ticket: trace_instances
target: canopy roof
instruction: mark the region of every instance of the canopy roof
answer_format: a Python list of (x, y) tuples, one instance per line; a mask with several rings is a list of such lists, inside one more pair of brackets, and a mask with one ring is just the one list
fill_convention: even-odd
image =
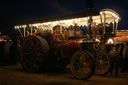
[(118, 22), (122, 19), (121, 18), (120, 15), (118, 13), (111, 9), (102, 9), (101, 11), (100, 9), (100, 13), (101, 15), (105, 14), (106, 16), (106, 22), (115, 22), (113, 21)]
[(22, 25), (21, 24), (14, 27), (17, 28), (23, 28), (27, 26), (28, 24), (31, 28), (31, 26), (37, 27), (39, 29), (51, 29), (55, 26), (57, 25), (61, 25), (66, 27), (77, 24), (77, 25), (81, 26), (89, 24), (88, 23), (88, 21), (89, 17), (87, 16), (92, 16), (93, 22), (97, 24), (105, 23), (103, 22), (105, 21), (107, 23), (111, 23), (116, 22), (118, 23), (121, 19), (120, 15), (118, 13), (111, 9), (103, 9), (99, 11), (95, 11), (91, 12), (89, 11), (85, 13), (78, 14), (66, 16), (60, 17), (53, 17), (45, 18), (38, 20), (35, 22), (29, 23), (27, 22), (26, 24)]

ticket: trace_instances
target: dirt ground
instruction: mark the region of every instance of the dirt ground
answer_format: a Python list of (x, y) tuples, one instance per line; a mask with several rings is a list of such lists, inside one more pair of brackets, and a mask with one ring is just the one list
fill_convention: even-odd
[(38, 73), (31, 73), (23, 72), (20, 66), (0, 66), (0, 85), (128, 85), (128, 73), (121, 73), (120, 72), (119, 77), (109, 76), (110, 75), (104, 76), (97, 76), (95, 75), (88, 80), (78, 80), (73, 77), (70, 73), (71, 72), (54, 72), (50, 73), (52, 72)]

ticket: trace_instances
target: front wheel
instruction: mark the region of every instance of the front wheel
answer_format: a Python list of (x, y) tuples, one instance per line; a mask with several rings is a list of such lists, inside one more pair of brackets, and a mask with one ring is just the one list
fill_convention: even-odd
[(94, 74), (95, 70), (95, 65), (94, 60), (91, 54), (87, 51), (85, 51), (81, 50), (76, 52), (72, 55), (70, 63), (70, 68), (72, 73), (75, 78), (83, 80), (84, 78), (84, 80), (88, 79)]
[(99, 46), (99, 49), (98, 47), (96, 51), (95, 52), (95, 56), (94, 54), (95, 58), (96, 66), (95, 73), (96, 75), (105, 76), (107, 73), (108, 75), (108, 73), (110, 70), (110, 56), (108, 55), (104, 46)]

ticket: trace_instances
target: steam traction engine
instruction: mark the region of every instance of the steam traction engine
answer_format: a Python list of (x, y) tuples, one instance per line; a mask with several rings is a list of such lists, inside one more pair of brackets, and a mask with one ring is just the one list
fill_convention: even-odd
[[(88, 51), (81, 48), (82, 45), (81, 44), (83, 40), (83, 38), (76, 38), (74, 37), (70, 39), (68, 39), (68, 34), (66, 33), (60, 33), (60, 31), (61, 27), (59, 26), (60, 27), (55, 27), (53, 31), (55, 30), (57, 32), (53, 33), (45, 32), (44, 31), (39, 33), (39, 34), (26, 37), (23, 41), (22, 47), (21, 50), (21, 63), (24, 69), (25, 70), (29, 72), (35, 72), (49, 68), (55, 68), (60, 67), (60, 68), (64, 67), (68, 64), (70, 63), (70, 68), (72, 73), (76, 78), (81, 79), (86, 79), (90, 78), (93, 74), (95, 70), (94, 58), (93, 58), (92, 54)], [(89, 38), (87, 43), (91, 41)], [(59, 32), (58, 30), (59, 28)]]
[[(23, 42), (22, 48), (21, 51), (21, 62), (24, 69), (29, 72), (35, 72), (40, 70), (41, 69), (46, 69), (48, 67), (63, 67), (68, 64), (70, 63), (70, 65), (71, 71), (76, 78), (83, 79), (87, 79), (92, 76), (92, 75), (94, 72), (94, 60), (91, 54), (86, 50), (82, 50), (81, 47), (81, 39), (65, 40), (66, 38), (66, 36), (62, 34), (52, 34), (54, 35), (48, 34), (47, 33), (45, 37), (43, 33), (42, 35), (36, 35), (27, 37)], [(56, 38), (59, 38), (59, 40), (55, 40), (57, 39)], [(57, 37), (55, 38), (53, 37)], [(27, 60), (29, 61), (26, 61)]]
[[(49, 19), (47, 18), (39, 21), (43, 23), (38, 23), (30, 24), (19, 26), (15, 26), (15, 28), (19, 30), (20, 33), (23, 38), (21, 42), (20, 59), (21, 64), (24, 70), (30, 72), (35, 72), (49, 68), (58, 67), (64, 67), (68, 64), (69, 64), (71, 71), (74, 76), (75, 77), (79, 79), (86, 79), (90, 78), (93, 74), (95, 71), (95, 73), (100, 75), (104, 75), (109, 71), (110, 65), (110, 61), (109, 57), (106, 52), (105, 46), (105, 42), (107, 42), (107, 40), (104, 36), (108, 33), (106, 30), (106, 21), (109, 25), (114, 19), (118, 22), (120, 19), (116, 14), (114, 15), (113, 11), (107, 9), (103, 9), (103, 10), (92, 12), (90, 12), (63, 17), (53, 17)], [(96, 63), (96, 71), (95, 68), (95, 61)]]

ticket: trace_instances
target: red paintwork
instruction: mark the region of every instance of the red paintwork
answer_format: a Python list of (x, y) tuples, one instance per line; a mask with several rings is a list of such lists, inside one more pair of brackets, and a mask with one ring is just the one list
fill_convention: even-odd
[(64, 59), (65, 58), (70, 57), (70, 52), (69, 47), (65, 46), (62, 48), (63, 54)]
[(80, 47), (80, 42), (82, 39), (83, 38), (78, 38), (80, 39), (73, 40), (68, 43), (68, 47), (71, 48), (76, 48)]

